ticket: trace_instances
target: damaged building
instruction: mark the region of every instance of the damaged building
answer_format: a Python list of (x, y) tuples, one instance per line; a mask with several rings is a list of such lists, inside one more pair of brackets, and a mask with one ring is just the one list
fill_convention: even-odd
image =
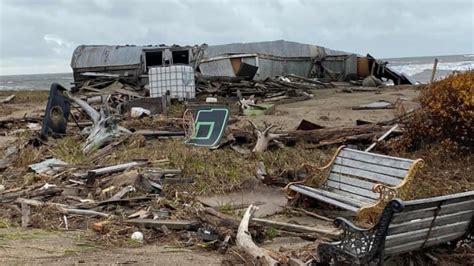
[(167, 46), (163, 45), (153, 46), (138, 46), (132, 45), (120, 46), (98, 45), (81, 45), (74, 50), (71, 62), (71, 65), (75, 82), (80, 82), (95, 76), (101, 76), (112, 75), (137, 82), (143, 85), (148, 83), (148, 72), (149, 68), (154, 67), (176, 65), (194, 65), (196, 61), (196, 57), (206, 45), (196, 46)]
[(249, 79), (259, 80), (292, 74), (309, 78), (317, 78), (329, 81), (348, 81), (362, 79), (370, 75), (391, 80), (396, 84), (412, 84), (409, 79), (386, 66), (386, 62), (379, 61), (369, 55), (363, 56), (352, 53), (334, 50), (319, 46), (279, 40), (266, 42), (238, 43), (209, 46), (205, 44), (192, 46), (167, 46), (163, 45), (153, 46), (131, 46), (81, 45), (75, 49), (71, 62), (75, 82), (80, 82), (98, 76), (112, 76), (130, 80), (142, 86), (149, 83), (148, 72), (151, 67), (182, 65), (192, 66), (195, 72), (200, 72), (203, 76), (224, 77), (238, 77)]

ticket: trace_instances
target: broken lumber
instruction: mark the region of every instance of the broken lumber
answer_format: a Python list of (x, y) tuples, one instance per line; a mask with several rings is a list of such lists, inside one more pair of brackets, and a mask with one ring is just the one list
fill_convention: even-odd
[(288, 76), (296, 79), (302, 80), (306, 82), (311, 83), (322, 86), (327, 87), (335, 87), (334, 85), (330, 83), (326, 83), (316, 80), (299, 76), (293, 74), (289, 74)]
[(36, 200), (19, 198), (15, 201), (21, 204), (25, 204), (37, 207), (40, 206), (53, 206), (57, 208), (61, 213), (66, 214), (74, 214), (90, 216), (92, 216), (111, 217), (112, 215), (104, 213), (91, 210), (77, 209), (71, 208), (70, 206), (58, 203), (44, 202)]
[(183, 131), (171, 131), (153, 130), (137, 130), (132, 134), (139, 135), (143, 135), (144, 137), (153, 138), (172, 137), (183, 137), (185, 136), (185, 132)]
[(0, 203), (4, 203), (14, 201), (19, 198), (22, 197), (31, 198), (43, 196), (47, 196), (52, 195), (59, 194), (64, 190), (55, 186), (54, 187), (50, 187), (45, 189), (27, 190), (23, 190), (16, 192), (5, 193), (1, 195), (0, 196)]
[(286, 231), (301, 233), (316, 233), (335, 238), (339, 236), (340, 232), (333, 230), (327, 230), (315, 227), (311, 227), (307, 226), (292, 224), (281, 222), (275, 221), (259, 218), (253, 218), (252, 221), (265, 226), (270, 226), (276, 229)]
[(236, 240), (237, 246), (241, 249), (247, 254), (254, 258), (257, 262), (262, 263), (259, 265), (278, 265), (278, 261), (272, 258), (267, 251), (260, 248), (254, 243), (250, 234), (248, 230), (249, 223), (254, 213), (258, 207), (251, 204), (247, 209), (242, 219), (238, 229)]
[(134, 202), (147, 201), (151, 200), (154, 197), (145, 196), (142, 196), (138, 197), (134, 197), (122, 199), (109, 199), (102, 201), (93, 202), (81, 203), (75, 205), (76, 208), (93, 208), (104, 205), (111, 204), (120, 204), (118, 205), (126, 204)]
[(383, 140), (394, 131), (398, 128), (398, 124), (396, 124), (380, 137), (365, 150), (365, 152), (370, 152), (378, 143), (379, 142)]
[(125, 163), (96, 169), (88, 171), (87, 173), (81, 172), (77, 172), (72, 174), (73, 177), (78, 178), (86, 178), (90, 175), (99, 176), (107, 174), (112, 173), (123, 171), (132, 167), (145, 165), (149, 162), (143, 161), (132, 161), (134, 162)]
[(144, 219), (130, 219), (125, 221), (125, 222), (136, 225), (150, 228), (154, 228), (161, 229), (163, 225), (164, 226), (169, 229), (176, 230), (191, 230), (195, 228), (199, 223), (197, 221), (187, 220), (166, 220)]
[(127, 193), (136, 191), (135, 190), (135, 187), (128, 185), (118, 192), (112, 196), (109, 200), (118, 200), (124, 197)]

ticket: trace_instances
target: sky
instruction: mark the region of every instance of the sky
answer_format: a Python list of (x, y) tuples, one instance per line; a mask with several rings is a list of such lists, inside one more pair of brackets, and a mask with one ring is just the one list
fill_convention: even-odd
[(71, 72), (70, 61), (74, 49), (80, 44), (107, 44), (111, 45), (128, 44), (142, 45), (157, 44), (169, 44), (190, 45), (206, 43), (210, 45), (238, 42), (268, 41), (281, 39), (323, 46), (332, 49), (364, 54), (369, 53), (379, 58), (461, 54), (474, 54), (474, 0), (423, 0), (419, 1), (393, 0), (321, 0), (254, 0), (202, 1), (180, 0), (171, 1), (131, 0), (0, 0), (0, 75)]

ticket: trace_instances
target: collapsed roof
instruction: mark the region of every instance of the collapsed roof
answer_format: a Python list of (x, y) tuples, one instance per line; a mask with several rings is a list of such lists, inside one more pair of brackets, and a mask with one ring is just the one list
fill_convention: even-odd
[[(137, 46), (131, 45), (121, 46), (99, 45), (81, 45), (74, 50), (71, 62), (75, 81), (86, 80), (90, 72), (96, 72), (117, 75), (126, 79), (132, 79), (144, 85), (148, 83), (148, 69), (152, 67), (183, 64), (193, 66), (195, 70), (206, 76), (238, 77), (245, 74), (253, 79), (260, 80), (277, 76), (292, 74), (308, 77), (326, 78), (330, 80), (347, 81), (364, 77), (373, 73), (376, 77), (392, 79), (395, 84), (411, 84), (408, 78), (391, 70), (371, 57), (364, 57), (346, 52), (334, 50), (319, 46), (281, 40), (273, 41), (245, 43), (235, 43), (209, 46), (205, 44), (192, 46), (165, 45), (149, 46)], [(376, 72), (372, 71), (374, 62), (378, 66)], [(358, 60), (361, 58), (367, 58), (367, 60)]]

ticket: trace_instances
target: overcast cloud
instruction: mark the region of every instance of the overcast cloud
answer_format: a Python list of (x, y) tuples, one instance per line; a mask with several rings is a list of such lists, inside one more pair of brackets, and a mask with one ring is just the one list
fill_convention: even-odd
[(259, 1), (255, 0), (203, 1), (191, 1), (73, 0), (0, 0), (0, 75), (13, 74), (70, 72), (70, 58), (75, 47), (81, 44), (135, 44), (139, 45), (156, 44), (221, 44), (235, 42), (246, 42), (282, 39), (324, 46), (329, 48), (364, 54), (368, 53), (381, 58), (431, 55), (474, 54), (474, 5), (472, 0), (391, 1), (377, 0), (343, 1), (277, 0)]

